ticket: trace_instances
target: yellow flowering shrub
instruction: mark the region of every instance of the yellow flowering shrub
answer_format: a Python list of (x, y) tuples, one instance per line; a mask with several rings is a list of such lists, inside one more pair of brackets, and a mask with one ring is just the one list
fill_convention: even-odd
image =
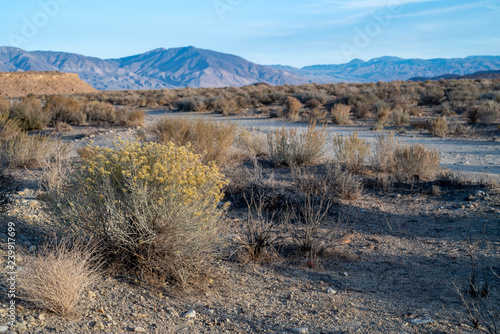
[(107, 248), (116, 250), (121, 263), (129, 269), (138, 269), (143, 273), (170, 277), (182, 282), (189, 277), (193, 268), (199, 266), (199, 262), (212, 255), (216, 244), (218, 227), (226, 207), (220, 204), (223, 198), (222, 189), (227, 182), (214, 163), (206, 165), (202, 164), (199, 156), (190, 151), (189, 147), (169, 143), (165, 145), (154, 143), (119, 142), (114, 149), (92, 147), (80, 166), (71, 177), (71, 182), (64, 195), (54, 202), (53, 209), (61, 219), (80, 232), (99, 237), (105, 243)]

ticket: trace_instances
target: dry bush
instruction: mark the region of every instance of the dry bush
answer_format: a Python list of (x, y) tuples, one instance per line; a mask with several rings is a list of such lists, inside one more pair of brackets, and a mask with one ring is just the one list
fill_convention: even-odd
[(471, 126), (465, 124), (457, 123), (459, 124), (454, 124), (450, 126), (450, 130), (449, 133), (455, 136), (473, 136), (475, 133), (475, 129)]
[(223, 114), (224, 115), (229, 116), (233, 115), (237, 115), (241, 113), (241, 107), (237, 102), (230, 98), (227, 98), (223, 96), (219, 96), (212, 102), (213, 106), (212, 108), (214, 112)]
[(403, 180), (420, 180), (431, 179), (439, 172), (440, 155), (438, 151), (434, 149), (429, 149), (420, 144), (414, 144), (408, 145), (401, 146), (396, 149), (394, 154), (396, 170), (396, 175)]
[(362, 102), (357, 102), (353, 107), (351, 111), (356, 119), (361, 119), (365, 118), (370, 117), (373, 112), (374, 108), (374, 106), (373, 102), (369, 101), (364, 101)]
[(1, 96), (0, 97), (0, 117), (3, 115), (8, 115), (11, 105), (10, 101), (6, 99)]
[(285, 105), (286, 113), (287, 117), (293, 120), (296, 120), (299, 114), (299, 111), (302, 106), (302, 103), (297, 99), (293, 97), (289, 96), (286, 100)]
[(419, 97), (418, 105), (423, 106), (430, 106), (437, 105), (441, 104), (441, 103), (445, 96), (444, 90), (440, 87), (436, 86), (431, 86), (426, 88), (425, 92), (421, 94), (420, 99)]
[(478, 119), (484, 124), (489, 125), (493, 124), (497, 121), (500, 116), (500, 103), (499, 103), (495, 101), (485, 101), (479, 106), (478, 115)]
[(335, 240), (338, 239), (338, 230), (336, 225), (329, 221), (329, 213), (333, 203), (332, 195), (324, 192), (320, 193), (311, 192), (306, 190), (302, 195), (300, 200), (289, 205), (287, 211), (283, 216), (283, 225), (287, 225), (291, 233), (292, 241), (298, 252), (298, 254), (302, 255), (311, 260), (323, 255), (329, 250), (335, 246)]
[(268, 155), (268, 151), (267, 142), (265, 136), (259, 134), (255, 132), (250, 132), (245, 130), (241, 130), (238, 136), (235, 143), (237, 147), (247, 153), (252, 157), (255, 157)]
[(333, 148), (334, 154), (336, 159), (344, 165), (349, 170), (354, 172), (358, 172), (362, 170), (370, 149), (370, 144), (365, 141), (367, 140), (359, 139), (358, 136), (358, 132), (356, 131), (346, 138), (341, 137), (338, 133), (333, 139)]
[(53, 139), (47, 136), (41, 135), (29, 135), (25, 132), (19, 132), (18, 134), (8, 139), (1, 142), (0, 153), (0, 159), (11, 168), (23, 167), (26, 168), (37, 168), (46, 164), (67, 150), (67, 145), (63, 144), (61, 140)]
[(388, 132), (390, 133), (381, 134), (376, 136), (376, 142), (374, 148), (374, 152), (372, 159), (372, 163), (381, 171), (393, 171), (395, 168), (395, 157), (394, 155), (396, 150), (400, 145), (399, 141), (395, 137), (395, 132)]
[(371, 128), (371, 129), (376, 131), (383, 130), (391, 114), (391, 108), (387, 105), (384, 103), (380, 103), (376, 105), (377, 115), (376, 113), (377, 118), (376, 122)]
[(72, 245), (63, 242), (51, 247), (46, 245), (37, 255), (29, 256), (23, 269), (19, 271), (18, 282), (20, 290), (21, 298), (31, 303), (36, 307), (49, 310), (58, 315), (66, 317), (71, 316), (75, 314), (77, 305), (83, 294), (97, 279), (97, 269), (92, 264), (92, 250), (78, 245)]
[(234, 156), (232, 148), (237, 136), (237, 126), (233, 123), (225, 123), (201, 120), (203, 119), (192, 120), (185, 118), (179, 118), (165, 117), (156, 124), (152, 130), (161, 143), (165, 143), (172, 142), (178, 145), (186, 145), (190, 143), (192, 150), (196, 153), (202, 156), (203, 163), (214, 162), (220, 167), (231, 165)]
[(270, 157), (271, 161), (277, 166), (285, 165), (288, 166), (300, 166), (313, 163), (319, 160), (323, 155), (323, 150), (327, 133), (325, 127), (321, 130), (316, 130), (313, 122), (305, 132), (299, 132), (295, 129), (286, 130), (283, 128), (267, 135), (267, 139)]
[(187, 112), (196, 112), (205, 111), (207, 108), (207, 101), (205, 97), (199, 96), (191, 96), (193, 97), (189, 97), (178, 100), (175, 104), (177, 109), (180, 111)]
[(350, 124), (352, 123), (350, 119), (351, 107), (347, 105), (341, 104), (336, 104), (331, 112), (333, 119), (334, 123), (339, 125), (346, 124)]
[(63, 122), (56, 122), (55, 127), (56, 131), (59, 132), (64, 132), (71, 131), (73, 130), (73, 126), (72, 128), (71, 125), (68, 124)]
[(422, 107), (414, 106), (415, 107), (411, 107), (409, 112), (411, 116), (416, 116), (418, 117), (423, 115), (423, 109)]
[(256, 196), (253, 194), (250, 195), (250, 201), (247, 200), (248, 211), (248, 215), (244, 222), (244, 227), (243, 236), (237, 238), (238, 248), (238, 259), (244, 263), (250, 262), (259, 263), (267, 263), (271, 262), (279, 257), (277, 247), (281, 238), (278, 233), (277, 226), (277, 222), (274, 215), (264, 211), (264, 195), (261, 193)]
[(143, 126), (145, 118), (145, 111), (135, 108), (125, 108), (119, 110), (117, 115), (116, 122), (117, 125), (125, 127), (132, 127)]
[(325, 110), (320, 108), (315, 108), (309, 111), (308, 118), (309, 123), (316, 122), (323, 122), (325, 121), (328, 114), (329, 113)]
[(45, 112), (51, 115), (52, 119), (52, 123), (60, 122), (64, 122), (68, 124), (75, 124), (80, 125), (85, 124), (87, 117), (83, 110), (83, 103), (75, 98), (57, 95), (47, 97), (44, 107)]
[(10, 113), (10, 118), (16, 120), (21, 129), (28, 131), (42, 129), (46, 128), (49, 123), (51, 119), (51, 114), (42, 109), (42, 104), (40, 100), (35, 98), (24, 98), (19, 102), (15, 103), (11, 106)]
[(105, 102), (92, 101), (87, 103), (83, 106), (83, 111), (86, 116), (86, 118), (89, 123), (102, 124), (113, 124), (116, 120), (117, 116), (117, 112), (114, 106), (110, 104)]
[(21, 129), (17, 121), (16, 120), (8, 119), (8, 114), (5, 114), (1, 115), (0, 113), (0, 142), (3, 145), (4, 142), (9, 140), (19, 135), (21, 131)]
[(407, 110), (401, 107), (397, 107), (392, 110), (391, 116), (392, 120), (392, 122), (397, 126), (402, 126), (406, 124), (410, 121), (410, 116)]
[(449, 128), (449, 123), (446, 118), (446, 117), (443, 116), (438, 118), (431, 121), (428, 128), (430, 133), (435, 136), (442, 137), (444, 137), (448, 135), (450, 131)]
[(104, 248), (110, 262), (123, 270), (154, 278), (169, 279), (179, 283), (188, 283), (202, 273), (208, 260), (212, 259), (217, 249), (220, 223), (227, 207), (219, 204), (223, 197), (222, 189), (226, 183), (223, 176), (214, 164), (204, 165), (200, 162), (200, 157), (186, 148), (170, 143), (163, 145), (156, 143), (121, 143), (114, 149), (94, 147), (90, 156), (71, 174), (65, 187), (48, 195), (47, 205), (65, 232), (85, 236), (94, 236)]
[(308, 171), (303, 168), (292, 168), (292, 177), (296, 188), (300, 190), (315, 193), (320, 193), (325, 192), (331, 194), (336, 194), (345, 199), (354, 200), (358, 198), (361, 194), (363, 187), (358, 177), (348, 170), (343, 169), (339, 164), (328, 164), (317, 170)]

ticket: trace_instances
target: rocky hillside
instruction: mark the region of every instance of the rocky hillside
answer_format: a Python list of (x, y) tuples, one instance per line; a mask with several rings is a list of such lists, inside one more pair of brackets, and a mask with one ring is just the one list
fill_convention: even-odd
[(500, 71), (480, 71), (472, 74), (463, 75), (459, 75), (447, 74), (439, 76), (433, 77), (416, 77), (408, 79), (411, 81), (421, 81), (432, 80), (434, 81), (443, 79), (448, 80), (457, 79), (455, 80), (464, 79), (481, 79), (500, 80)]
[(97, 91), (88, 84), (81, 80), (77, 74), (73, 73), (49, 72), (36, 72), (31, 71), (27, 72), (0, 72), (0, 96), (11, 98), (25, 96), (29, 94), (59, 94), (88, 93)]

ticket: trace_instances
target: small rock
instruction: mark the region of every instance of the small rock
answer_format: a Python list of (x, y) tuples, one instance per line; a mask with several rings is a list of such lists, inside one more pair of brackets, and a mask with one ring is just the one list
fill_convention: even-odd
[(18, 330), (27, 330), (27, 323), (23, 322), (19, 322), (15, 324), (15, 328)]
[(92, 291), (88, 291), (88, 298), (92, 299), (96, 297), (96, 294)]
[(100, 322), (100, 321), (96, 323), (93, 328), (99, 330), (104, 330), (105, 328), (105, 327), (102, 322)]
[(0, 314), (3, 314), (7, 311), (5, 309), (0, 309)]
[(105, 312), (104, 308), (100, 307), (102, 308), (98, 308), (96, 311), (99, 313), (104, 314)]
[(42, 321), (46, 319), (45, 315), (42, 313), (38, 315), (38, 319)]
[(417, 318), (410, 320), (410, 323), (413, 325), (420, 325), (434, 323), (434, 320), (429, 317), (424, 317), (422, 318)]
[(348, 277), (349, 276), (347, 272), (343, 272), (342, 275), (346, 277)]
[(111, 315), (107, 314), (106, 317), (108, 321), (112, 321), (113, 319), (113, 317)]
[(188, 319), (192, 319), (196, 317), (196, 311), (192, 310), (189, 311), (183, 314), (183, 317)]
[(292, 329), (293, 332), (303, 334), (308, 334), (309, 332), (308, 328), (304, 327), (300, 328), (298, 328)]
[(30, 315), (26, 317), (26, 320), (29, 322), (35, 322), (36, 320), (34, 316)]
[(328, 294), (332, 294), (333, 295), (337, 294), (337, 291), (332, 288), (328, 288), (327, 291)]
[(0, 326), (0, 332), (6, 332), (10, 329), (9, 328), (8, 326)]
[(134, 330), (134, 332), (143, 333), (147, 332), (146, 331), (146, 329), (142, 327), (135, 327)]
[(178, 312), (174, 309), (176, 308), (169, 306), (171, 307), (167, 307), (166, 310), (167, 312), (168, 310), (168, 313), (174, 316), (177, 316), (178, 314)]

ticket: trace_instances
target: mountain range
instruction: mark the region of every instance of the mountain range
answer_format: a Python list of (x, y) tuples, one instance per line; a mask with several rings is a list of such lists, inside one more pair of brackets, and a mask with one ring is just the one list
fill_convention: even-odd
[(332, 65), (314, 65), (301, 68), (279, 65), (266, 66), (253, 63), (238, 56), (191, 47), (156, 49), (142, 54), (116, 59), (103, 59), (64, 52), (42, 51), (27, 51), (12, 47), (0, 47), (0, 71), (6, 72), (25, 71), (55, 71), (77, 73), (81, 79), (100, 90), (145, 89), (160, 89), (165, 88), (242, 86), (262, 82), (274, 85), (291, 85), (307, 83), (368, 82), (405, 80), (415, 77), (434, 77), (447, 74), (458, 75), (465, 75), (481, 71), (493, 71), (500, 70), (500, 56), (473, 56), (465, 58), (445, 59), (405, 59), (394, 57), (381, 57), (366, 61), (355, 59), (346, 64)]

